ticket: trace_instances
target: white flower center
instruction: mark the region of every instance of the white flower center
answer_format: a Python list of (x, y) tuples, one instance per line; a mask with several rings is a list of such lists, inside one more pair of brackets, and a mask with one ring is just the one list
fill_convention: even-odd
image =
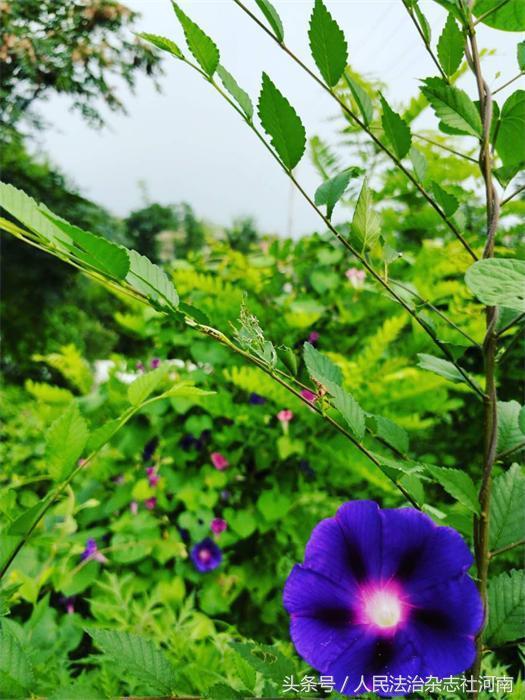
[(366, 603), (366, 614), (371, 622), (381, 628), (386, 629), (394, 627), (399, 623), (402, 615), (402, 609), (400, 599), (395, 595), (385, 591), (380, 591), (373, 594)]

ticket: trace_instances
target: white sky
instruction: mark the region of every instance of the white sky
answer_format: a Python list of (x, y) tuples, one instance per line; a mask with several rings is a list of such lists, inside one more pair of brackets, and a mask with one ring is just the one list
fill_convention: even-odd
[[(150, 200), (165, 203), (188, 201), (202, 218), (225, 225), (238, 215), (253, 215), (262, 230), (287, 233), (290, 202), (293, 208), (293, 236), (310, 231), (319, 226), (317, 216), (297, 194), (291, 195), (288, 181), (250, 131), (218, 94), (188, 67), (165, 54), (162, 94), (156, 93), (150, 80), (141, 79), (135, 96), (122, 92), (129, 116), (109, 114), (105, 130), (91, 130), (78, 115), (69, 112), (67, 98), (53, 97), (39, 109), (51, 126), (39, 140), (39, 145), (72, 179), (82, 192), (120, 216), (143, 205), (140, 181), (145, 183)], [(182, 8), (215, 40), (221, 52), (221, 61), (256, 102), (262, 70), (266, 70), (299, 112), (309, 136), (317, 134), (330, 139), (334, 126), (328, 119), (337, 113), (336, 104), (300, 70), (231, 0), (181, 0)], [(433, 65), (400, 0), (327, 0), (327, 5), (345, 31), (352, 67), (366, 75), (380, 77), (388, 86), (388, 98), (395, 107), (417, 93), (418, 80), (434, 74)], [(498, 32), (480, 25), (479, 38), (481, 47), (496, 49), (496, 55), (485, 59), (485, 72), (491, 84), (496, 87), (517, 73), (516, 44), (521, 37), (514, 33)], [(283, 19), (286, 43), (312, 66), (307, 37), (308, 19), (314, 0), (273, 0)], [(183, 37), (169, 0), (127, 0), (126, 4), (143, 15), (136, 29), (170, 37), (185, 49)], [(437, 41), (446, 17), (442, 8), (430, 0), (423, 0), (422, 6), (433, 28), (433, 41)], [(297, 168), (298, 177), (312, 193), (320, 182), (307, 156)], [(469, 76), (460, 83), (469, 91), (475, 88)], [(519, 86), (515, 85), (500, 94), (499, 100)], [(253, 0), (245, 0), (253, 8)]]

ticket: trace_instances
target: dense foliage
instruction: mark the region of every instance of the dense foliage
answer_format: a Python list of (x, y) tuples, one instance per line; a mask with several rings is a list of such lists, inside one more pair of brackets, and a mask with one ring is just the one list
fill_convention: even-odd
[[(366, 498), (391, 508), (411, 502), (439, 524), (455, 527), (474, 550), (473, 519), (479, 522), (485, 375), (485, 304), (499, 306), (498, 425), (491, 503), (489, 609), (481, 671), (484, 676), (513, 677), (515, 699), (523, 694), (518, 641), (522, 634), (525, 476), (519, 463), (525, 448), (522, 360), (524, 351), (520, 230), (525, 200), (514, 196), (502, 207), (494, 263), (504, 265), (488, 275), (471, 263), (483, 253), (486, 215), (474, 145), (451, 136), (444, 96), (453, 87), (426, 80), (420, 97), (398, 112), (376, 94), (376, 87), (347, 68), (346, 42), (321, 1), (316, 0), (310, 36), (311, 52), (325, 83), (379, 140), (379, 145), (342, 109), (335, 146), (312, 137), (308, 148), (322, 182), (313, 199), (322, 216), (319, 230), (296, 241), (260, 234), (251, 220), (240, 220), (222, 232), (198, 222), (188, 206), (150, 203), (119, 223), (69, 191), (47, 166), (39, 166), (20, 149), (10, 172), (26, 159), (23, 177), (0, 189), (4, 230), (12, 234), (18, 274), (29, 242), (84, 270), (70, 274), (65, 298), (43, 301), (45, 323), (34, 349), (17, 341), (6, 358), (12, 382), (6, 383), (0, 417), (5, 427), (0, 457), (6, 466), (0, 477), (0, 614), (0, 690), (9, 697), (84, 698), (173, 694), (221, 698), (283, 696), (283, 679), (313, 674), (293, 650), (282, 600), (283, 587), (294, 563), (301, 560), (312, 528), (345, 501)], [(307, 143), (300, 119), (269, 76), (264, 77), (258, 107), (259, 117), (285, 170), (291, 174)], [(250, 125), (254, 116), (251, 101), (220, 65), (216, 45), (175, 5), (189, 47), (205, 75), (218, 75)], [(457, 49), (458, 14), (451, 10), (437, 50), (446, 80), (458, 71), (464, 54)], [(14, 318), (15, 292), (31, 290), (23, 279), (9, 278), (5, 331), (28, 339), (33, 325), (30, 317)], [(500, 181), (512, 180), (522, 166), (499, 135)], [(446, 125), (439, 131), (418, 131), (413, 120), (431, 105)], [(451, 131), (477, 132), (481, 114), (468, 106)], [(283, 39), (281, 22), (269, 2), (257, 2), (279, 42)], [(194, 547), (208, 546), (212, 564), (206, 572)], [(150, 35), (155, 44), (180, 58), (178, 46)], [(159, 266), (116, 244), (124, 242), (152, 258)], [(425, 29), (418, 3), (406, 3)], [(480, 697), (499, 698), (506, 695), (487, 689)], [(450, 691), (440, 697), (469, 697), (465, 692)], [(323, 37), (330, 37), (333, 54), (326, 53)], [(21, 189), (50, 207), (38, 207)], [(341, 224), (331, 224), (336, 205)], [(302, 688), (301, 696), (319, 696)]]

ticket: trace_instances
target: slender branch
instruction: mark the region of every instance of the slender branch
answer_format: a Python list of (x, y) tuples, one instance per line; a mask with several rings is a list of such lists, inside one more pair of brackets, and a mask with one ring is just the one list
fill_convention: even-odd
[(417, 30), (424, 44), (426, 50), (429, 55), (436, 66), (443, 79), (448, 83), (450, 82), (448, 77), (442, 68), (429, 43), (414, 13), (405, 0), (401, 0), (401, 1)]
[(425, 141), (430, 144), (441, 149), (449, 152), (457, 156), (476, 164), (479, 162), (474, 158), (445, 145), (438, 142), (434, 141), (423, 135), (415, 133), (412, 133), (415, 137)]
[(501, 201), (500, 206), (502, 207), (512, 200), (514, 198), (523, 191), (525, 190), (525, 184), (516, 189), (513, 193)]
[(515, 453), (524, 449), (525, 449), (525, 441), (522, 442), (496, 455), (496, 460), (502, 460)]
[(518, 314), (515, 318), (514, 317), (511, 321), (501, 328), (499, 330), (497, 334), (499, 339), (504, 333), (515, 325), (519, 324), (521, 320), (525, 319), (525, 312)]
[(510, 85), (524, 75), (525, 75), (525, 71), (520, 71), (519, 73), (505, 83), (500, 86), (493, 91), (492, 94), (494, 95)]
[(399, 170), (404, 174), (433, 208), (474, 260), (478, 259), (475, 253), (467, 241), (433, 198), (396, 156), (350, 108), (341, 100), (333, 90), (329, 87), (283, 43), (281, 43), (259, 18), (246, 7), (241, 0), (233, 0), (267, 35), (271, 37), (284, 52), (296, 63), (337, 102), (340, 107), (394, 163)]
[(480, 398), (484, 399), (484, 394), (464, 369), (457, 363), (455, 358), (447, 346), (437, 336), (435, 332), (402, 297), (398, 295), (385, 278), (380, 275), (370, 264), (366, 258), (338, 231), (332, 223), (320, 210), (290, 170), (286, 168), (276, 153), (252, 122), (226, 93), (220, 87), (217, 83), (190, 61), (184, 58), (180, 59), (194, 69), (209, 83), (214, 87), (217, 91), (241, 117), (289, 178), (303, 197), (323, 221), (328, 229), (355, 258), (359, 260), (363, 266), (370, 274), (412, 317), (447, 358), (457, 369), (467, 384)]
[(503, 553), (507, 552), (517, 547), (525, 545), (525, 538), (495, 550), (491, 551), (489, 554), (489, 558), (491, 559), (496, 556)]

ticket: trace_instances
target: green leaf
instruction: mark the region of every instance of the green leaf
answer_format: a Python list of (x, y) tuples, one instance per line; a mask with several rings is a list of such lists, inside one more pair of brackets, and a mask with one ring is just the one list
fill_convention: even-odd
[(381, 220), (378, 214), (374, 210), (372, 196), (367, 184), (367, 179), (364, 178), (363, 183), (355, 209), (352, 221), (352, 233), (362, 250), (371, 249), (378, 240), (381, 227)]
[(495, 147), (504, 165), (508, 167), (525, 161), (525, 90), (517, 90), (508, 97), (502, 108), (499, 121), (496, 138)]
[(183, 59), (184, 56), (178, 45), (171, 40), (163, 36), (147, 33), (139, 33), (138, 36), (143, 39), (151, 43), (158, 48), (171, 54), (179, 59)]
[(304, 127), (297, 113), (288, 101), (277, 88), (268, 75), (263, 73), (261, 90), (258, 103), (258, 113), (262, 126), (271, 139), (273, 145), (286, 168), (293, 169), (301, 159), (304, 153), (306, 142), (306, 136)]
[(280, 686), (283, 678), (293, 673), (294, 667), (292, 660), (281, 653), (276, 647), (250, 642), (231, 642), (230, 645), (235, 651), (257, 671), (264, 677), (271, 679)]
[(56, 480), (60, 480), (66, 478), (75, 466), (82, 454), (88, 438), (89, 432), (85, 421), (80, 414), (76, 403), (71, 403), (67, 410), (54, 421), (47, 433), (47, 446), (46, 453), (47, 469), (50, 475)]
[(406, 122), (402, 119), (400, 115), (393, 110), (381, 94), (380, 99), (382, 107), (382, 127), (398, 158), (401, 159), (405, 157), (409, 151), (411, 146), (411, 134), (410, 129)]
[(465, 382), (464, 378), (455, 365), (450, 361), (427, 354), (423, 353), (418, 353), (418, 366), (423, 369), (433, 372), (453, 382)]
[(419, 150), (412, 146), (409, 153), (409, 156), (413, 166), (416, 177), (421, 184), (426, 180), (427, 171), (428, 167), (427, 161), (425, 157)]
[(493, 482), (490, 517), (490, 548), (495, 550), (522, 540), (525, 532), (525, 478), (519, 465), (513, 464), (508, 471), (496, 478)]
[(465, 39), (452, 14), (448, 14), (445, 26), (438, 41), (437, 48), (438, 57), (442, 68), (447, 76), (452, 76), (459, 68), (463, 57), (464, 51)]
[(522, 41), (517, 44), (517, 60), (520, 71), (525, 71), (525, 41)]
[(487, 627), (485, 631), (485, 639), (489, 646), (497, 646), (523, 637), (523, 621), (525, 617), (525, 575), (523, 571), (513, 570), (507, 573), (502, 573), (489, 581), (488, 596), (488, 603), (489, 617)]
[(474, 513), (478, 513), (479, 509), (478, 496), (476, 488), (471, 478), (466, 472), (456, 469), (435, 466), (426, 464), (426, 469), (431, 475), (452, 497)]
[(489, 306), (504, 306), (521, 312), (525, 310), (525, 261), (517, 259), (492, 258), (478, 261), (466, 270), (465, 281), (468, 287), (478, 300)]
[(520, 425), (520, 415), (522, 408), (518, 401), (513, 400), (508, 402), (498, 402), (497, 406), (498, 416), (498, 426), (497, 449), (498, 453), (506, 452), (517, 447), (525, 441), (525, 436)]
[(179, 299), (178, 295), (173, 284), (164, 271), (158, 266), (153, 263), (147, 258), (134, 250), (129, 250), (130, 269), (126, 277), (126, 281), (135, 289), (162, 307), (167, 307), (173, 311), (178, 307)]
[(360, 168), (354, 167), (347, 169), (321, 184), (316, 190), (314, 200), (317, 206), (327, 205), (327, 218), (330, 219), (336, 204), (341, 198), (345, 192), (351, 179), (358, 176), (362, 172)]
[(239, 105), (248, 119), (251, 120), (254, 112), (253, 105), (249, 95), (239, 86), (236, 80), (222, 65), (218, 65), (217, 72), (225, 88)]
[(355, 80), (348, 76), (347, 72), (343, 72), (343, 77), (349, 88), (355, 100), (363, 118), (364, 123), (368, 126), (373, 121), (373, 106), (372, 101), (366, 92)]
[(329, 382), (327, 387), (333, 398), (332, 404), (341, 414), (349, 426), (356, 438), (360, 440), (364, 437), (365, 429), (365, 413), (358, 403), (349, 393), (333, 382)]
[(385, 441), (389, 445), (401, 453), (406, 453), (409, 448), (409, 439), (408, 434), (405, 429), (399, 426), (389, 419), (382, 416), (375, 415), (371, 417), (375, 420), (376, 427), (375, 431), (378, 437)]
[(455, 213), (459, 206), (459, 202), (455, 196), (444, 189), (436, 182), (431, 183), (433, 193), (435, 199), (442, 209), (448, 219), (450, 217)]
[(482, 126), (480, 114), (474, 103), (464, 91), (458, 88), (447, 85), (441, 78), (427, 78), (421, 90), (434, 110), (438, 118), (446, 125), (464, 134), (480, 137), (482, 133)]
[(165, 695), (171, 695), (175, 687), (177, 673), (162, 651), (158, 650), (153, 641), (127, 632), (94, 629), (86, 630), (95, 643), (103, 652), (135, 678), (139, 680), (155, 691)]
[(336, 385), (341, 385), (343, 380), (343, 375), (340, 367), (336, 365), (327, 357), (314, 348), (309, 342), (304, 343), (303, 356), (308, 373), (310, 377), (327, 388), (328, 383), (332, 383)]
[(276, 37), (281, 44), (284, 38), (284, 32), (282, 23), (278, 13), (272, 3), (268, 0), (254, 0), (265, 17), (274, 32)]
[[(521, 0), (509, 0), (502, 4), (502, 0), (477, 0), (472, 11), (477, 18), (481, 18), (482, 23), (494, 28), (506, 31), (525, 31), (525, 3)], [(482, 18), (482, 15), (491, 12), (486, 17)]]
[(7, 698), (25, 698), (29, 696), (34, 687), (34, 682), (33, 671), (31, 663), (18, 641), (5, 625), (0, 625), (0, 697)]
[(325, 6), (322, 0), (315, 0), (314, 6), (310, 20), (309, 30), (308, 34), (312, 56), (324, 80), (329, 87), (336, 86), (346, 66), (348, 58), (347, 43), (344, 34)]
[(111, 276), (120, 280), (125, 279), (130, 267), (129, 257), (126, 249), (113, 243), (106, 239), (89, 231), (85, 231), (61, 218), (49, 210), (40, 206), (44, 214), (49, 219), (75, 243), (71, 248), (71, 252), (79, 259), (88, 264), (102, 274)]
[(166, 377), (168, 366), (163, 365), (155, 369), (141, 375), (130, 384), (128, 388), (127, 395), (129, 402), (134, 406), (139, 406), (159, 387)]
[(429, 23), (426, 17), (421, 10), (418, 1), (413, 4), (413, 9), (416, 15), (419, 22), (420, 27), (426, 42), (429, 44), (431, 40), (431, 28)]
[(86, 452), (89, 453), (96, 451), (109, 441), (116, 432), (121, 423), (121, 419), (113, 419), (106, 422), (96, 429), (92, 431), (86, 445)]
[(219, 51), (217, 47), (210, 37), (196, 24), (189, 18), (175, 2), (172, 2), (173, 8), (178, 19), (183, 29), (187, 45), (190, 51), (201, 67), (206, 74), (211, 77), (215, 72), (219, 63)]

